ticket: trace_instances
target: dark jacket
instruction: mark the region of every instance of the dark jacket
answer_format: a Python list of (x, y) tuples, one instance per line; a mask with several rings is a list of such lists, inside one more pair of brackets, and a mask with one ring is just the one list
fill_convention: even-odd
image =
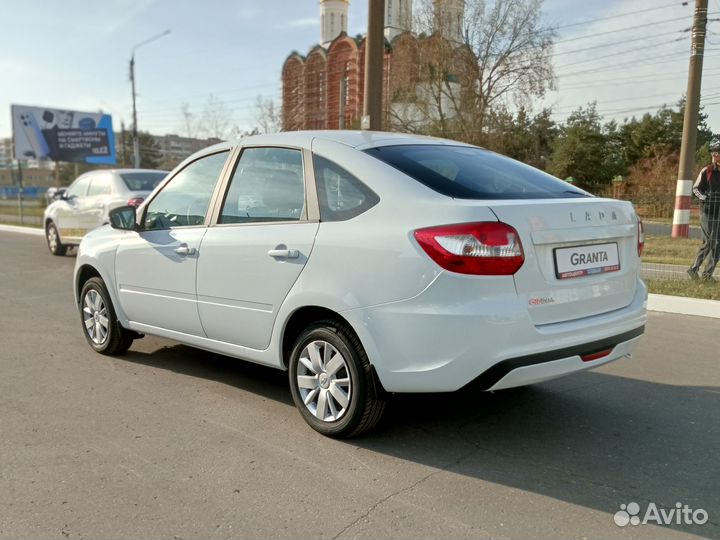
[(693, 187), (693, 193), (704, 203), (702, 208), (707, 209), (720, 205), (720, 167), (716, 165), (712, 164), (701, 170)]

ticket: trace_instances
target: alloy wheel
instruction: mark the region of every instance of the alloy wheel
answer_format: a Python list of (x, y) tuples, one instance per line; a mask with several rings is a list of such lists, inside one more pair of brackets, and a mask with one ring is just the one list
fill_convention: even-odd
[(58, 237), (57, 232), (54, 226), (50, 225), (47, 230), (47, 237), (48, 245), (51, 251), (56, 251), (58, 246)]
[(333, 422), (338, 420), (347, 412), (352, 396), (352, 383), (347, 362), (341, 353), (332, 345), (325, 341), (318, 340), (310, 343), (303, 349), (298, 362), (296, 375), (299, 392), (304, 405), (316, 419), (326, 422)]
[(92, 342), (97, 345), (102, 345), (108, 337), (109, 329), (109, 322), (107, 308), (100, 293), (94, 289), (89, 289), (84, 298), (83, 317), (85, 329)]

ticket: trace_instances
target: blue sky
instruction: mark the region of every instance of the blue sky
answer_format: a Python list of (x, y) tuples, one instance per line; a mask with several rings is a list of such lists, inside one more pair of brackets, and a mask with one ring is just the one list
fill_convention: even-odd
[[(139, 127), (157, 134), (182, 133), (181, 103), (188, 103), (192, 112), (199, 114), (211, 93), (224, 104), (240, 129), (250, 129), (255, 123), (254, 103), (259, 94), (266, 98), (279, 98), (281, 64), (293, 49), (305, 54), (319, 39), (319, 9), (316, 0), (209, 0), (202, 2), (183, 0), (106, 0), (102, 2), (78, 1), (2, 0), (0, 43), (0, 137), (11, 136), (10, 103), (111, 113), (116, 129), (131, 123), (131, 90), (127, 74), (132, 46), (169, 28), (171, 34), (138, 49), (136, 57)], [(548, 95), (544, 104), (554, 106), (558, 121), (579, 105), (595, 100), (606, 119), (638, 115), (663, 103), (675, 103), (686, 87), (689, 34), (682, 31), (692, 24), (693, 5), (683, 6), (681, 0), (544, 0), (545, 21), (561, 26), (554, 56), (559, 91)], [(720, 94), (720, 22), (711, 22), (703, 88), (710, 126), (720, 132)], [(367, 0), (352, 0), (349, 15), (351, 35), (364, 32), (366, 25)], [(710, 0), (710, 18), (720, 18), (720, 0)], [(633, 16), (609, 17), (650, 8), (655, 8)], [(566, 25), (597, 18), (607, 19), (573, 26)], [(640, 25), (649, 26), (621, 31), (617, 30)], [(632, 39), (631, 43), (607, 46)]]

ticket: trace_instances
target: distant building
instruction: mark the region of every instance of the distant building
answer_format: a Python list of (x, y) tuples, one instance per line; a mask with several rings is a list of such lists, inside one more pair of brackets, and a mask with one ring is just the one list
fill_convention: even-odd
[[(464, 0), (433, 0), (435, 32), (429, 37), (417, 37), (412, 32), (412, 0), (385, 0), (385, 45), (383, 79), (383, 107), (388, 123), (407, 127), (413, 124), (421, 124), (440, 117), (451, 118), (457, 114), (455, 107), (463, 85), (472, 83), (452, 73), (466, 58), (469, 51), (461, 46), (464, 11)], [(359, 127), (364, 102), (365, 36), (352, 38), (347, 35), (347, 17), (349, 0), (320, 0), (320, 17), (321, 41), (304, 56), (294, 51), (286, 59), (282, 71), (283, 130), (320, 129), (334, 129)], [(449, 69), (447, 89), (441, 99), (429, 99), (428, 94), (434, 90), (422, 79), (421, 62), (427, 63), (440, 58), (441, 53), (443, 69)], [(419, 103), (433, 103), (429, 107)]]
[[(151, 135), (152, 138), (159, 147), (161, 166), (163, 168), (171, 169), (188, 157), (199, 150), (223, 141), (218, 138), (208, 138), (204, 139), (178, 136), (174, 134), (156, 135)], [(132, 160), (132, 136), (130, 132), (126, 131), (125, 133), (115, 133), (117, 159), (119, 168), (124, 162), (129, 167)]]
[(179, 163), (194, 153), (204, 148), (221, 142), (222, 140), (218, 138), (211, 138), (203, 139), (184, 137), (173, 134), (168, 134), (160, 136), (153, 135), (154, 140), (159, 146), (163, 161), (167, 161)]
[(12, 162), (12, 138), (4, 138), (0, 140), (0, 167), (11, 166)]

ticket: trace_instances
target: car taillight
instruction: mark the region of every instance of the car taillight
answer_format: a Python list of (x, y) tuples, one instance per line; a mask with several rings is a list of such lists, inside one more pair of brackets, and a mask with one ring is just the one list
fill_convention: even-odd
[(127, 205), (137, 207), (141, 205), (145, 198), (141, 197), (133, 197), (128, 200)]
[(637, 246), (638, 256), (642, 256), (642, 254), (644, 247), (644, 230), (642, 222), (638, 216), (638, 241)]
[(514, 228), (504, 223), (496, 222), (478, 222), (434, 227), (416, 230), (413, 235), (426, 253), (442, 268), (456, 273), (478, 275), (512, 275), (524, 264), (524, 255), (519, 235)]

